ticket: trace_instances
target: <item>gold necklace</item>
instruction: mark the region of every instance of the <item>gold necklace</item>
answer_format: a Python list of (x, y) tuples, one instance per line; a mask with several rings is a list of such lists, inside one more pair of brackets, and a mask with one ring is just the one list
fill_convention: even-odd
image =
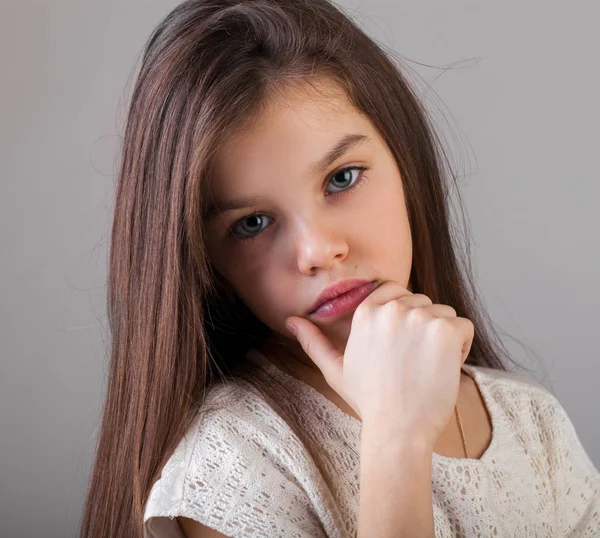
[(465, 435), (464, 432), (461, 420), (457, 405), (455, 405), (455, 412), (460, 431), (462, 440), (462, 442), (466, 458), (469, 458), (468, 452)]

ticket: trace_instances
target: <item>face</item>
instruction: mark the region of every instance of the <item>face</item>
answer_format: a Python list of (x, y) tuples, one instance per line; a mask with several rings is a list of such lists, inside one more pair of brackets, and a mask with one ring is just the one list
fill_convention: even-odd
[[(384, 141), (368, 120), (356, 111), (335, 86), (327, 86), (327, 96), (308, 88), (291, 90), (286, 96), (274, 101), (249, 131), (232, 138), (220, 149), (209, 185), (212, 199), (221, 211), (205, 221), (210, 261), (254, 314), (274, 332), (275, 338), (297, 342), (285, 327), (286, 318), (293, 315), (308, 318), (343, 351), (350, 331), (353, 310), (329, 320), (313, 319), (308, 315), (319, 294), (327, 287), (344, 279), (395, 280), (408, 289), (412, 258), (412, 244), (401, 178), (395, 159)], [(322, 162), (325, 155), (349, 134), (354, 142), (331, 162)], [(240, 207), (226, 209), (229, 204)]]

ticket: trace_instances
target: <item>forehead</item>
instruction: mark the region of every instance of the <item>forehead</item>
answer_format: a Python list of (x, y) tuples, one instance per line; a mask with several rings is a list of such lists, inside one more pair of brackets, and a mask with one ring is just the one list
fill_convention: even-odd
[(212, 193), (217, 197), (235, 190), (242, 190), (246, 184), (272, 180), (282, 173), (297, 174), (298, 179), (307, 171), (310, 164), (317, 161), (341, 136), (351, 133), (364, 134), (372, 138), (376, 137), (370, 122), (353, 107), (341, 90), (329, 89), (324, 92), (303, 88), (289, 91), (284, 95), (273, 99), (250, 127), (239, 134), (232, 136), (220, 149), (215, 159), (210, 181)]

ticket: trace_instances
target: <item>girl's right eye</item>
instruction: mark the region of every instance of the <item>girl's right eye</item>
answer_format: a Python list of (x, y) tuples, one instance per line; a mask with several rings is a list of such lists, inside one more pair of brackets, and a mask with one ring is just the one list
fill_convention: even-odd
[(266, 227), (265, 220), (271, 218), (259, 213), (254, 213), (244, 217), (232, 225), (227, 234), (243, 241), (247, 241), (257, 237), (261, 234)]

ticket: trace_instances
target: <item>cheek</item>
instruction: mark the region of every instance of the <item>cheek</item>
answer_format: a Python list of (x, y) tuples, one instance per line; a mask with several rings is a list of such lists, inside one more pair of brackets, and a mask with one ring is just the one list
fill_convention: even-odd
[(251, 248), (247, 248), (242, 245), (237, 245), (230, 240), (210, 238), (207, 242), (207, 252), (212, 264), (227, 280), (235, 289), (244, 290), (249, 287), (247, 284), (256, 278), (260, 278), (264, 271), (264, 259), (260, 256), (256, 256), (256, 252)]
[(280, 319), (285, 309), (290, 303), (289, 284), (286, 290), (286, 281), (280, 263), (281, 257), (273, 259), (263, 254), (259, 256), (255, 254), (243, 260), (238, 259), (236, 263), (229, 267), (236, 268), (229, 271), (230, 281), (246, 304), (250, 309), (263, 323), (272, 328), (281, 323)]
[(366, 246), (368, 250), (365, 254), (387, 273), (393, 274), (397, 278), (404, 278), (404, 274), (412, 266), (412, 242), (409, 222), (402, 188), (398, 186), (400, 180), (394, 176), (390, 176), (389, 188), (376, 190), (370, 197), (368, 203), (362, 204), (357, 216), (364, 225), (355, 232), (361, 235), (361, 244)]
[(409, 231), (409, 224), (403, 197), (395, 193), (390, 195), (380, 198), (377, 203), (378, 210), (375, 218), (378, 226), (378, 231), (382, 238), (398, 237), (404, 237)]
[(289, 299), (289, 290), (285, 291), (286, 284), (282, 269), (283, 258), (271, 249), (264, 250), (255, 245), (232, 245), (209, 238), (207, 249), (212, 263), (256, 316), (270, 326), (285, 302), (286, 295)]
[(367, 241), (372, 249), (386, 249), (390, 244), (390, 240), (396, 241), (400, 238), (404, 238), (408, 232), (409, 227), (404, 198), (401, 187), (398, 187), (399, 178), (391, 177), (382, 181), (378, 188), (369, 191), (352, 210), (351, 228), (354, 236)]

